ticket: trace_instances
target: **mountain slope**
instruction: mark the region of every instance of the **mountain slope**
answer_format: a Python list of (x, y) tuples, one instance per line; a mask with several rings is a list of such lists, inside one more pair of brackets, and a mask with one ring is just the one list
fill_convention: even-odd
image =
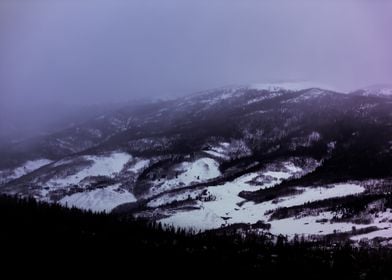
[[(205, 230), (247, 223), (262, 225), (262, 230), (275, 234), (283, 233), (291, 236), (298, 234), (314, 236), (344, 232), (351, 236), (373, 232), (383, 232), (384, 237), (392, 239), (392, 231), (384, 232), (392, 226), (383, 215), (389, 207), (389, 181), (392, 176), (392, 103), (384, 97), (340, 93), (320, 88), (305, 88), (286, 84), (281, 86), (273, 85), (224, 87), (176, 99), (156, 102), (127, 108), (85, 123), (80, 127), (65, 130), (39, 140), (27, 155), (37, 158), (48, 158), (54, 161), (20, 177), (4, 183), (0, 190), (5, 193), (32, 196), (45, 201), (52, 201), (84, 208), (128, 213), (173, 225)], [(354, 210), (351, 200), (358, 197), (359, 210)], [(8, 157), (13, 158), (12, 154), (18, 146), (9, 150)], [(54, 158), (48, 148), (56, 151)]]

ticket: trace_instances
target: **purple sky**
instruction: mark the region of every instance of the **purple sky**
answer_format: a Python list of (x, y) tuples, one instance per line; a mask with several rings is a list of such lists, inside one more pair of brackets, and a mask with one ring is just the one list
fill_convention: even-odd
[(0, 115), (4, 120), (13, 118), (23, 110), (29, 118), (37, 109), (46, 111), (49, 117), (52, 113), (53, 104), (86, 104), (129, 99), (136, 97), (154, 97), (187, 94), (195, 91), (230, 84), (242, 84), (286, 80), (300, 80), (315, 81), (345, 90), (353, 89), (371, 84), (391, 82), (392, 72), (392, 1), (330, 0), (280, 0), (269, 1), (235, 0), (117, 0), (62, 0), (1, 0), (0, 5)]

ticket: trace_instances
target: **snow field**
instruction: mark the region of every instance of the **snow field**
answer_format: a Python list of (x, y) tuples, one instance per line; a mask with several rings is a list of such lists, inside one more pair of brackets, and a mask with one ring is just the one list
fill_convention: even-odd
[(71, 207), (75, 207), (80, 209), (91, 210), (95, 212), (110, 212), (112, 209), (121, 204), (131, 202), (135, 202), (136, 200), (135, 196), (130, 192), (126, 190), (119, 188), (120, 184), (117, 184), (103, 188), (96, 189), (91, 191), (76, 193), (69, 196), (66, 196), (59, 201), (60, 204), (65, 206)]

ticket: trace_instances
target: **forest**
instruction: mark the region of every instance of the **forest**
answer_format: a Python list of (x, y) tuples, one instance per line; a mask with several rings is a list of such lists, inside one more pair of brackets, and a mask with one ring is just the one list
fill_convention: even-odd
[[(383, 247), (359, 246), (327, 239), (312, 241), (300, 237), (289, 240), (283, 236), (273, 236), (265, 234), (242, 234), (238, 231), (219, 231), (195, 232), (161, 226), (161, 224), (134, 218), (130, 216), (91, 212), (37, 201), (33, 199), (2, 195), (0, 199), (0, 214), (2, 249), (4, 259), (1, 263), (3, 272), (15, 266), (28, 268), (39, 275), (52, 269), (71, 275), (86, 273), (90, 276), (95, 275), (115, 275), (123, 273), (132, 278), (136, 275), (156, 275), (164, 276), (207, 275), (255, 275), (263, 279), (297, 278), (306, 279), (391, 279), (392, 250)], [(15, 274), (23, 273), (23, 269), (11, 270)]]

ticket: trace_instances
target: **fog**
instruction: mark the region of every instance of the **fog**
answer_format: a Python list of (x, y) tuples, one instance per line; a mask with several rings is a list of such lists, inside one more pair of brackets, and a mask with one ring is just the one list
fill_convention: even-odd
[(298, 80), (315, 81), (346, 91), (367, 85), (390, 82), (392, 75), (392, 38), (389, 33), (392, 22), (392, 1), (328, 0), (323, 1), (301, 0), (296, 1), (206, 0), (133, 0), (129, 1), (69, 0), (25, 1), (2, 0), (0, 4), (0, 126), (3, 135), (8, 130), (38, 130), (57, 118), (70, 115), (76, 108), (104, 103), (116, 103), (137, 98), (158, 98), (184, 95), (201, 90), (225, 85)]

